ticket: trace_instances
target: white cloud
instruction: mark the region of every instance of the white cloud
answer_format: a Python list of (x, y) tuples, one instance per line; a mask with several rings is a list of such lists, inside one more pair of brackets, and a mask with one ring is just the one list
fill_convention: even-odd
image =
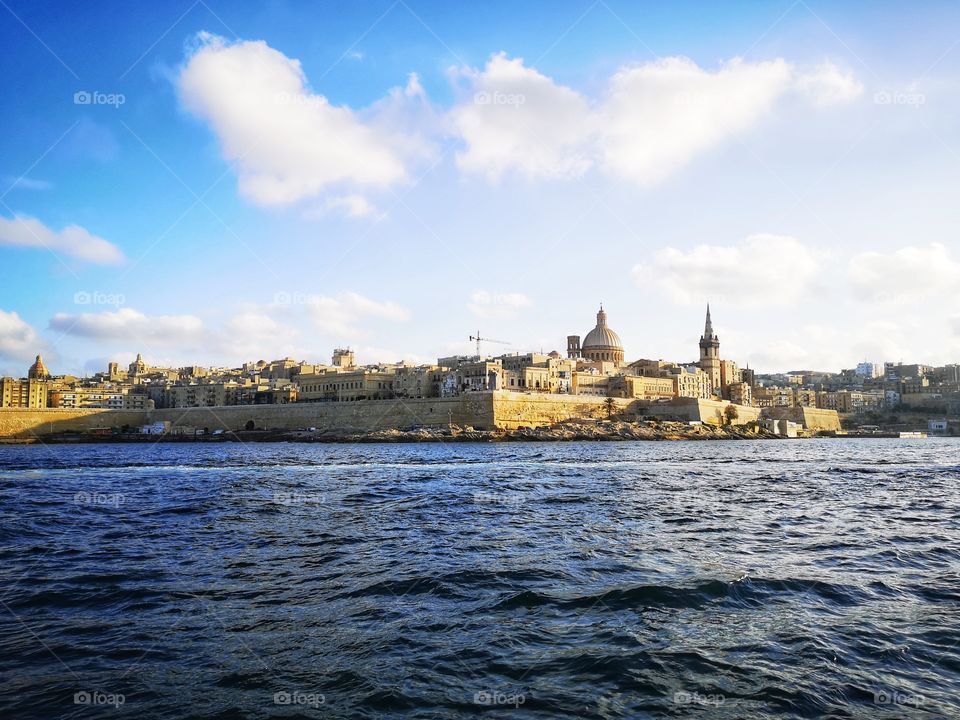
[(371, 216), (380, 217), (376, 207), (364, 195), (353, 194), (328, 198), (320, 210), (307, 213), (307, 217), (314, 218), (338, 211), (352, 218), (358, 218)]
[(91, 234), (80, 226), (70, 225), (58, 232), (51, 229), (38, 220), (23, 216), (16, 216), (11, 219), (0, 217), (0, 245), (6, 245), (30, 247), (45, 247), (57, 254), (61, 254), (87, 262), (99, 264), (118, 264), (124, 262), (124, 256), (118, 247), (100, 237)]
[(737, 58), (708, 70), (681, 56), (622, 68), (610, 78), (605, 91), (591, 98), (502, 53), (494, 54), (481, 70), (461, 66), (450, 73), (466, 96), (444, 116), (429, 103), (418, 75), (410, 73), (405, 87), (396, 87), (364, 111), (332, 105), (325, 96), (311, 89), (299, 62), (260, 41), (230, 42), (203, 32), (178, 76), (178, 88), (185, 107), (208, 122), (220, 140), (225, 157), (238, 165), (240, 193), (260, 205), (285, 205), (322, 195), (354, 217), (372, 214), (364, 192), (388, 187), (405, 179), (410, 160), (435, 155), (434, 141), (451, 133), (464, 143), (456, 158), (460, 170), (495, 181), (512, 172), (528, 179), (578, 178), (595, 167), (640, 185), (657, 183), (703, 153), (755, 125), (792, 91), (817, 107), (854, 100), (864, 89), (853, 75), (828, 62), (803, 71), (781, 59), (753, 63)]
[(382, 303), (353, 292), (345, 292), (336, 297), (318, 296), (310, 297), (306, 305), (310, 316), (316, 327), (334, 337), (346, 339), (362, 335), (356, 323), (368, 319), (378, 319), (396, 322), (406, 322), (409, 318), (408, 311), (390, 300)]
[(960, 291), (960, 264), (945, 246), (935, 243), (926, 246), (907, 246), (890, 253), (868, 252), (858, 254), (850, 260), (848, 268), (850, 280), (861, 299), (884, 303), (910, 303), (934, 297), (956, 298)]
[(864, 92), (864, 87), (852, 73), (844, 71), (829, 61), (823, 63), (810, 72), (799, 74), (796, 80), (797, 90), (808, 97), (817, 107), (823, 107), (850, 102), (859, 97)]
[(283, 322), (274, 316), (279, 312), (287, 309), (276, 306), (244, 305), (239, 311), (228, 319), (220, 332), (214, 333), (211, 339), (214, 345), (220, 348), (224, 356), (239, 362), (255, 358), (262, 359), (289, 356), (303, 357), (305, 350), (298, 343), (300, 336), (298, 329)]
[(311, 91), (299, 62), (259, 41), (230, 43), (218, 37), (202, 33), (199, 45), (179, 74), (179, 91), (186, 107), (209, 122), (219, 138), (226, 158), (238, 164), (240, 193), (260, 205), (284, 205), (317, 196), (332, 187), (386, 187), (405, 178), (403, 161), (392, 145), (393, 138), (364, 123), (351, 108), (334, 106), (322, 95)]
[(471, 94), (451, 112), (452, 123), (467, 146), (457, 157), (463, 171), (481, 174), (494, 181), (510, 171), (529, 178), (563, 178), (583, 175), (589, 168), (599, 166), (618, 177), (643, 185), (657, 183), (691, 161), (695, 156), (756, 125), (793, 89), (818, 107), (851, 100), (864, 90), (853, 76), (828, 63), (802, 73), (783, 59), (752, 63), (736, 58), (711, 71), (684, 57), (670, 57), (620, 70), (610, 78), (606, 94), (593, 100), (524, 65), (522, 59), (509, 59), (502, 53), (493, 56), (482, 71), (461, 68), (453, 72), (455, 78), (466, 78)]
[(686, 164), (695, 156), (756, 124), (790, 86), (792, 73), (789, 64), (782, 60), (755, 63), (733, 60), (714, 72), (702, 69), (689, 59), (673, 57), (622, 70), (611, 78), (609, 94), (602, 110), (602, 150), (604, 166), (616, 175), (640, 184), (656, 183)]
[(14, 311), (9, 312), (0, 310), (0, 357), (16, 360), (26, 360), (31, 358), (40, 351), (38, 345), (39, 341), (36, 331)]
[(766, 234), (757, 234), (748, 237), (739, 244), (730, 246), (700, 245), (686, 252), (673, 248), (666, 248), (657, 252), (650, 263), (633, 267), (634, 280), (642, 287), (653, 284), (666, 291), (675, 302), (699, 304), (709, 300), (738, 304), (758, 302), (765, 304), (776, 304), (792, 301), (804, 293), (815, 278), (821, 262), (815, 252), (792, 237)]
[(532, 300), (527, 296), (521, 293), (492, 293), (481, 290), (473, 293), (467, 305), (468, 310), (478, 317), (488, 319), (510, 317), (515, 315), (521, 310), (532, 306)]
[(203, 322), (193, 315), (175, 315), (149, 316), (130, 308), (122, 308), (116, 311), (107, 311), (99, 313), (83, 313), (76, 315), (61, 313), (54, 315), (49, 324), (51, 329), (65, 334), (96, 339), (122, 339), (155, 343), (176, 343), (198, 339), (203, 331)]
[(516, 171), (529, 178), (556, 178), (582, 175), (591, 166), (590, 149), (584, 142), (592, 135), (592, 118), (587, 100), (575, 91), (557, 84), (534, 69), (525, 66), (522, 59), (508, 59), (502, 52), (492, 57), (482, 72), (464, 68), (454, 71), (454, 76), (467, 78), (471, 94), (467, 100), (451, 111), (452, 123), (467, 146), (457, 157), (458, 166), (465, 171), (483, 174), (492, 181), (498, 180), (505, 172)]
[[(761, 342), (743, 356), (753, 367), (761, 372), (782, 372), (792, 370), (817, 370), (834, 371), (853, 367), (862, 360), (873, 359), (881, 360), (911, 357), (910, 348), (918, 338), (910, 338), (901, 323), (884, 320), (861, 322), (855, 328), (849, 329), (816, 324), (806, 324), (793, 329), (789, 334), (791, 338), (776, 337), (777, 333), (770, 331), (768, 339)], [(935, 359), (928, 355), (927, 360)]]

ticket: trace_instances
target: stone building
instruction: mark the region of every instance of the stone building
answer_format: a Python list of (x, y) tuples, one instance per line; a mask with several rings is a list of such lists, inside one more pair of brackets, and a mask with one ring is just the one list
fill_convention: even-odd
[(44, 380), (32, 379), (20, 380), (9, 377), (5, 377), (0, 380), (0, 407), (23, 408), (29, 408), (38, 409), (47, 407), (49, 383)]
[(679, 397), (709, 399), (713, 391), (712, 382), (709, 374), (696, 365), (682, 366), (676, 363), (659, 360), (651, 360), (641, 359), (631, 364), (628, 369), (633, 374), (646, 377), (659, 377), (671, 379), (674, 389), (674, 396)]
[(394, 382), (394, 393), (399, 398), (410, 398), (414, 399), (438, 397), (440, 393), (440, 383), (443, 374), (439, 366), (426, 366), (410, 367), (404, 366), (397, 369)]
[(335, 348), (332, 357), (332, 365), (337, 368), (348, 369), (355, 367), (355, 352), (347, 348)]
[(537, 353), (527, 353), (522, 355), (504, 355), (499, 358), (503, 368), (503, 389), (512, 390), (521, 390), (531, 392), (568, 393), (572, 392), (572, 375), (575, 368), (575, 361), (560, 358), (555, 352), (548, 355)]
[(371, 367), (339, 372), (334, 371), (317, 374), (300, 374), (297, 381), (299, 386), (297, 398), (298, 402), (335, 401), (352, 401), (390, 399), (395, 397), (396, 368), (375, 368)]
[(631, 375), (621, 375), (610, 378), (609, 385), (609, 395), (616, 397), (651, 400), (668, 399), (675, 397), (675, 384), (672, 378), (666, 377), (655, 377)]
[(17, 379), (6, 377), (0, 379), (0, 407), (23, 408), (39, 409), (48, 407), (48, 395), (51, 384), (49, 380), (50, 374), (43, 362), (42, 357), (38, 354), (33, 364), (28, 368), (27, 379)]

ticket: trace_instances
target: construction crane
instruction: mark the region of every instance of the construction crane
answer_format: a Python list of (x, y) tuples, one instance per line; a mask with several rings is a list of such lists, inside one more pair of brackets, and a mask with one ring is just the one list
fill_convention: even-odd
[(476, 336), (470, 334), (469, 341), (476, 341), (476, 353), (479, 358), (481, 355), (481, 342), (494, 343), (508, 346), (512, 343), (488, 338), (484, 338), (480, 336), (480, 332), (478, 329)]

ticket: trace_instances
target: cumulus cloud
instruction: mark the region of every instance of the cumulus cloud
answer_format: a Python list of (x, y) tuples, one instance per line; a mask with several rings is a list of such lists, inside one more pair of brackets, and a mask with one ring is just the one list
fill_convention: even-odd
[(709, 298), (737, 304), (756, 302), (772, 304), (792, 301), (806, 291), (818, 272), (821, 261), (814, 251), (792, 237), (767, 234), (755, 234), (736, 245), (699, 245), (686, 252), (675, 248), (666, 248), (657, 252), (650, 263), (636, 265), (633, 269), (634, 279), (642, 288), (652, 283), (667, 293), (675, 302), (700, 304)]
[(80, 226), (70, 225), (59, 231), (54, 231), (35, 218), (16, 216), (9, 219), (0, 216), (0, 245), (47, 248), (53, 252), (91, 263), (100, 264), (118, 264), (124, 262), (124, 256), (117, 246), (97, 236), (93, 235)]
[(861, 299), (884, 303), (914, 302), (933, 297), (946, 297), (955, 298), (960, 292), (960, 264), (943, 244), (934, 243), (927, 246), (907, 246), (890, 253), (870, 252), (861, 253), (851, 258), (848, 268), (849, 276), (855, 290)]
[(122, 308), (115, 311), (107, 311), (99, 313), (83, 313), (75, 315), (60, 313), (54, 315), (49, 324), (51, 329), (69, 335), (94, 339), (121, 339), (147, 341), (154, 343), (176, 343), (199, 338), (203, 331), (203, 322), (193, 315), (168, 315), (150, 316), (130, 308)]
[(406, 309), (391, 301), (376, 301), (354, 292), (345, 292), (336, 297), (320, 296), (309, 297), (306, 304), (309, 314), (316, 327), (332, 336), (345, 339), (358, 336), (362, 334), (357, 324), (360, 320), (377, 319), (403, 323), (409, 319), (409, 313)]
[(286, 356), (295, 356), (302, 357), (305, 351), (297, 342), (300, 338), (300, 331), (277, 317), (278, 312), (286, 308), (252, 305), (245, 305), (227, 320), (220, 332), (213, 333), (211, 339), (213, 345), (222, 350), (224, 356), (242, 361), (245, 359)]
[(581, 175), (591, 166), (590, 149), (585, 141), (593, 135), (594, 120), (587, 100), (578, 93), (525, 66), (522, 59), (509, 59), (502, 53), (493, 56), (482, 71), (464, 68), (454, 71), (454, 77), (465, 77), (473, 95), (451, 111), (452, 122), (467, 148), (456, 156), (459, 167), (465, 171), (482, 174), (496, 182), (506, 171), (515, 171), (529, 178), (557, 178)]
[(819, 107), (851, 100), (864, 90), (854, 77), (829, 63), (804, 72), (782, 59), (753, 63), (736, 58), (710, 71), (684, 57), (671, 57), (621, 69), (610, 78), (605, 94), (592, 100), (525, 65), (522, 59), (509, 59), (502, 53), (493, 56), (483, 70), (457, 69), (453, 77), (466, 78), (471, 94), (451, 112), (452, 123), (467, 147), (457, 157), (461, 169), (496, 180), (509, 171), (530, 178), (577, 177), (598, 166), (618, 177), (643, 185), (655, 183), (689, 163), (691, 159), (757, 124), (792, 90)]
[(0, 310), (0, 357), (17, 361), (29, 359), (39, 352), (38, 345), (38, 337), (36, 331), (14, 311), (8, 311)]
[(864, 92), (864, 87), (853, 74), (840, 68), (828, 61), (821, 64), (812, 71), (799, 74), (796, 81), (797, 90), (805, 95), (818, 107), (823, 107), (850, 102), (859, 97)]
[(180, 73), (177, 85), (186, 108), (207, 121), (219, 138), (225, 157), (238, 166), (240, 192), (255, 203), (268, 206), (287, 205), (342, 186), (383, 188), (404, 179), (406, 173), (402, 159), (392, 144), (394, 138), (363, 121), (351, 108), (332, 105), (325, 96), (311, 91), (299, 62), (259, 41), (228, 42), (221, 38), (204, 33)]
[(603, 107), (601, 143), (604, 166), (616, 175), (640, 184), (651, 184), (659, 181), (687, 163), (695, 156), (755, 124), (789, 88), (792, 74), (790, 66), (783, 60), (755, 63), (733, 60), (714, 72), (705, 71), (689, 59), (673, 57), (622, 70), (611, 78), (609, 94)]
[(485, 319), (511, 317), (515, 315), (521, 310), (532, 306), (532, 300), (527, 296), (521, 293), (491, 293), (484, 290), (473, 292), (467, 305), (468, 310), (476, 316)]
[(757, 124), (790, 93), (817, 107), (849, 102), (864, 91), (854, 75), (828, 62), (813, 68), (799, 68), (782, 59), (751, 63), (736, 57), (714, 69), (702, 68), (688, 58), (672, 57), (622, 68), (610, 77), (603, 91), (590, 97), (501, 52), (493, 55), (482, 69), (456, 67), (449, 72), (463, 96), (446, 114), (429, 103), (418, 75), (410, 72), (406, 85), (390, 89), (384, 97), (363, 110), (333, 105), (323, 94), (311, 89), (300, 63), (261, 41), (230, 41), (202, 32), (176, 80), (184, 106), (210, 124), (219, 139), (226, 159), (237, 164), (240, 193), (259, 205), (280, 206), (320, 197), (319, 209), (339, 208), (354, 218), (373, 214), (366, 192), (381, 190), (406, 179), (410, 162), (435, 155), (435, 140), (451, 134), (463, 144), (456, 158), (460, 170), (495, 182), (511, 172), (531, 180), (576, 178), (595, 168), (640, 185), (657, 183), (701, 154)]

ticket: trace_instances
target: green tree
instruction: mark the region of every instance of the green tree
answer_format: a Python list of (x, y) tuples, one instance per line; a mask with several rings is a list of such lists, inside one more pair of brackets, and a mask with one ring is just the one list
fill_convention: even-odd
[(724, 410), (724, 418), (725, 424), (733, 424), (733, 421), (738, 418), (738, 411), (735, 405), (731, 404), (726, 406)]
[(616, 402), (613, 397), (609, 397), (603, 402), (606, 408), (607, 414), (608, 419), (610, 419), (616, 407)]

